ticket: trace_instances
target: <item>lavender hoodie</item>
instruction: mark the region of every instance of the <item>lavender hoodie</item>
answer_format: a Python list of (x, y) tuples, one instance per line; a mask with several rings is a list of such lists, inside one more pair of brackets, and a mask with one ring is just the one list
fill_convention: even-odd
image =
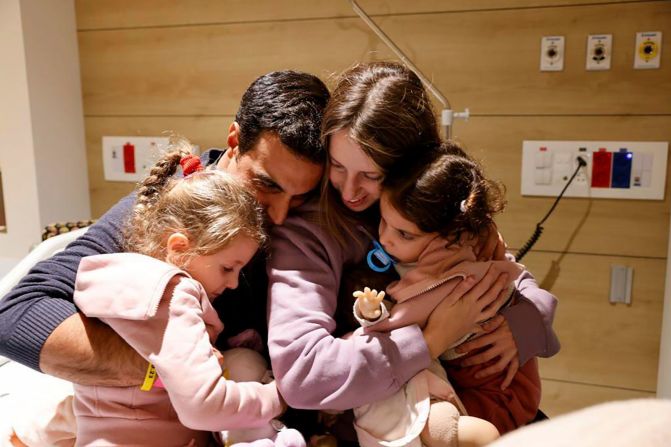
[(221, 367), (213, 354), (212, 344), (223, 327), (202, 286), (177, 267), (144, 255), (129, 253), (117, 253), (83, 258), (76, 276), (74, 302), (88, 317), (96, 317), (110, 326), (142, 356), (154, 365), (166, 389), (154, 388), (148, 392), (140, 391), (138, 387), (75, 386), (75, 413), (77, 417), (77, 445), (108, 443), (116, 445), (186, 445), (193, 439), (196, 445), (206, 445), (209, 434), (195, 430), (213, 431), (260, 426), (281, 413), (282, 405), (274, 382), (266, 385), (254, 382), (238, 383), (223, 379)]
[[(388, 397), (415, 375), (430, 365), (430, 356), (419, 325), (402, 327), (386, 333), (359, 334), (347, 339), (341, 339), (331, 336), (336, 326), (334, 318), (342, 268), (345, 263), (359, 261), (364, 256), (364, 248), (360, 248), (355, 240), (346, 247), (342, 246), (318, 224), (315, 205), (308, 204), (297, 214), (290, 216), (283, 225), (274, 227), (271, 242), (271, 258), (268, 264), (269, 280), (269, 351), (278, 387), (290, 406), (297, 408), (343, 410), (353, 408)], [(558, 352), (559, 344), (552, 330), (556, 300), (549, 292), (530, 296), (522, 296), (518, 303), (503, 311), (518, 346), (520, 365), (535, 356), (548, 357)], [(528, 286), (537, 289), (536, 283), (530, 273), (524, 272), (518, 281), (525, 281)]]

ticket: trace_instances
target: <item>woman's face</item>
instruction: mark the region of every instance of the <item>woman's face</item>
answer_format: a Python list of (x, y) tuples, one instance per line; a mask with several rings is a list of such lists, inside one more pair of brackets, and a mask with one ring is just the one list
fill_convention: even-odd
[(357, 212), (364, 211), (380, 198), (381, 184), (384, 176), (379, 167), (364, 153), (359, 144), (348, 135), (349, 129), (343, 129), (333, 134), (330, 139), (329, 154), (330, 158), (329, 179), (334, 188), (340, 193), (343, 203), (351, 210)]

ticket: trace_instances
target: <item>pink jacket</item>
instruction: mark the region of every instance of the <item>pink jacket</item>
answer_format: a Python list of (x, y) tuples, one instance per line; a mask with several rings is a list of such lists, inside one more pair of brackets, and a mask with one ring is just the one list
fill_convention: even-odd
[(457, 285), (459, 281), (449, 281), (456, 278), (461, 279), (469, 275), (474, 277), (478, 283), (491, 268), (499, 272), (508, 274), (511, 283), (517, 279), (524, 270), (524, 266), (511, 261), (499, 261), (477, 262), (477, 258), (473, 250), (473, 241), (463, 241), (461, 245), (451, 245), (443, 238), (437, 237), (429, 243), (427, 247), (420, 255), (416, 265), (403, 275), (400, 280), (392, 283), (387, 287), (386, 291), (396, 302), (391, 311), (389, 318), (379, 323), (367, 327), (365, 332), (374, 331), (384, 331), (417, 323), (421, 327), (425, 326), (428, 318), (434, 309)]
[(206, 445), (209, 434), (198, 430), (214, 431), (260, 426), (281, 413), (282, 405), (274, 382), (266, 385), (254, 382), (240, 383), (224, 380), (220, 366), (212, 351), (212, 344), (223, 327), (202, 286), (177, 267), (144, 255), (128, 253), (119, 253), (82, 258), (76, 279), (74, 301), (85, 315), (101, 319), (113, 329), (143, 357), (154, 365), (165, 387), (145, 392), (136, 387), (76, 386), (75, 412), (78, 420), (78, 445), (109, 443), (120, 445), (186, 445), (193, 439), (197, 445)]

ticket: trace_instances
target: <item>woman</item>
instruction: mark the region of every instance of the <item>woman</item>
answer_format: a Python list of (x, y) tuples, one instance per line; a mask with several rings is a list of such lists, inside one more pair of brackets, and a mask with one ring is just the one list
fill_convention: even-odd
[[(275, 227), (272, 237), (272, 257), (269, 263), (269, 350), (278, 386), (290, 406), (297, 408), (345, 410), (387, 397), (393, 393), (463, 335), (474, 330), (492, 332), (464, 345), (464, 351), (491, 346), (466, 361), (480, 363), (496, 358), (500, 360), (481, 372), (487, 374), (509, 368), (513, 375), (518, 365), (535, 356), (550, 356), (557, 352), (559, 346), (551, 327), (556, 301), (553, 297), (539, 302), (523, 301), (481, 328), (477, 323), (491, 317), (505, 298), (506, 276), (491, 272), (477, 285), (470, 279), (463, 280), (443, 303), (437, 307), (422, 330), (417, 325), (396, 329), (388, 333), (375, 333), (343, 339), (334, 337), (338, 290), (344, 265), (360, 261), (369, 241), (359, 227), (376, 228), (379, 217), (378, 199), (385, 177), (402, 175), (404, 166), (414, 162), (423, 150), (440, 143), (437, 125), (427, 94), (416, 75), (402, 66), (392, 63), (373, 63), (352, 68), (342, 76), (325, 111), (321, 133), (329, 150), (328, 177), (324, 183), (321, 206), (304, 207), (301, 214), (288, 218), (284, 225)], [(488, 259), (494, 250), (482, 247), (479, 255)], [(500, 243), (495, 250), (501, 257), (503, 249)], [(457, 303), (449, 307), (448, 300)]]

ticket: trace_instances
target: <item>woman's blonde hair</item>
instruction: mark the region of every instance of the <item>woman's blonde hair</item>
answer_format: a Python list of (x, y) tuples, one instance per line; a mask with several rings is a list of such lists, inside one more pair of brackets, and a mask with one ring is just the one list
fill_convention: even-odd
[[(344, 72), (340, 77), (325, 110), (322, 122), (322, 138), (327, 148), (332, 135), (341, 130), (348, 130), (348, 136), (358, 143), (363, 151), (377, 165), (384, 176), (402, 175), (402, 167), (413, 161), (419, 153), (434, 147), (440, 142), (438, 126), (428, 95), (421, 81), (416, 74), (401, 64), (393, 62), (375, 62), (358, 65)], [(353, 223), (360, 219), (344, 206), (338, 194), (330, 184), (329, 179), (330, 158), (327, 157), (327, 168), (322, 184), (321, 205), (325, 227), (342, 243), (349, 237), (353, 236)]]
[(267, 239), (263, 223), (263, 212), (248, 187), (228, 173), (218, 170), (200, 170), (182, 178), (174, 177), (182, 158), (192, 153), (190, 144), (184, 137), (172, 136), (167, 152), (154, 166), (145, 180), (140, 183), (137, 189), (136, 203), (124, 232), (125, 251), (141, 253), (162, 260), (167, 257), (167, 239), (173, 233), (180, 232), (187, 236), (190, 242), (188, 250), (179, 259), (180, 267), (185, 267), (193, 256), (213, 254), (222, 249), (238, 235), (245, 235), (263, 246)]

